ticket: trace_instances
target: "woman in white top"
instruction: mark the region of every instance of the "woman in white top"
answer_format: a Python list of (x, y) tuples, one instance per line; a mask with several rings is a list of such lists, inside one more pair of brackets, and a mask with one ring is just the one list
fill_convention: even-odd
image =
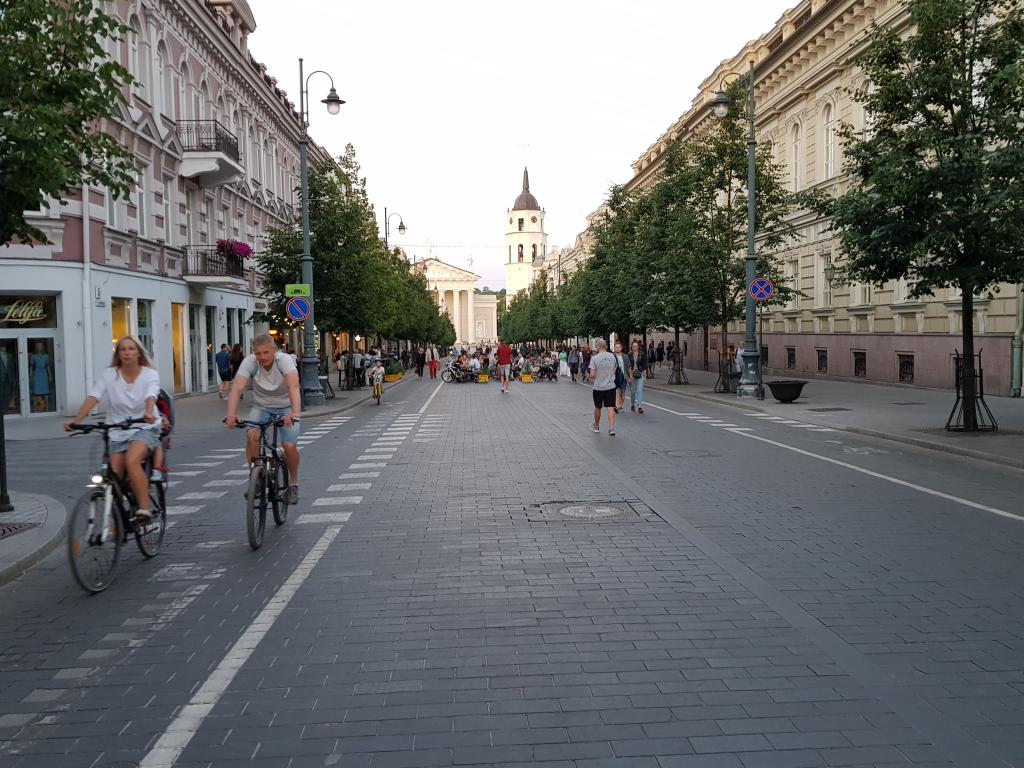
[(129, 430), (113, 430), (109, 433), (111, 467), (120, 477), (126, 474), (138, 505), (137, 515), (143, 523), (153, 518), (150, 509), (149, 480), (143, 465), (148, 455), (159, 443), (159, 424), (155, 407), (160, 388), (159, 377), (142, 345), (133, 336), (125, 336), (118, 341), (110, 366), (103, 371), (73, 421), (64, 424), (66, 431), (71, 431), (73, 424), (81, 423), (98, 403), (103, 402), (106, 407), (106, 423), (113, 423), (131, 419), (145, 419), (146, 424)]

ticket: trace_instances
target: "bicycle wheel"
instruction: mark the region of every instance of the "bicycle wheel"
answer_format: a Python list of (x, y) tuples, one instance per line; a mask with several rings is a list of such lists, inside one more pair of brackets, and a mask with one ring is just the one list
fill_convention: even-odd
[(72, 573), (79, 586), (91, 593), (98, 593), (106, 589), (112, 582), (120, 554), (122, 535), (120, 513), (115, 502), (111, 514), (110, 527), (105, 541), (100, 540), (104, 509), (104, 492), (97, 489), (85, 493), (75, 505), (68, 523), (67, 550)]
[(288, 513), (288, 504), (285, 499), (289, 486), (289, 474), (287, 466), (282, 460), (275, 463), (275, 472), (276, 478), (271, 491), (273, 517), (276, 525), (280, 526), (286, 522)]
[(144, 556), (148, 558), (154, 557), (160, 550), (166, 528), (166, 509), (163, 483), (152, 483), (150, 493), (151, 509), (153, 516), (150, 522), (145, 525), (137, 524), (135, 532), (137, 545)]
[(444, 383), (452, 383), (453, 375), (451, 371), (446, 368), (441, 374), (441, 378)]
[(376, 404), (379, 406), (381, 401), (382, 393), (382, 385), (378, 383), (374, 385), (374, 389), (373, 394), (376, 400)]
[(246, 526), (248, 539), (251, 549), (256, 550), (261, 546), (265, 527), (267, 498), (266, 490), (266, 469), (261, 465), (257, 464), (251, 469), (246, 500)]

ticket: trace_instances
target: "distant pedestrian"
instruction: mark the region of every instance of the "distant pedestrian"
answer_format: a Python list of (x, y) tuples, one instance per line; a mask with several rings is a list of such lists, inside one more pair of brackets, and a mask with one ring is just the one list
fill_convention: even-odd
[[(232, 382), (237, 375), (240, 367), (245, 359), (246, 355), (240, 343), (236, 343), (231, 349), (229, 360), (231, 373)], [(244, 399), (244, 391), (240, 391), (239, 398), (240, 400)]]
[(665, 353), (664, 342), (659, 342), (658, 346), (656, 350), (656, 358), (659, 370), (662, 368), (665, 358)]
[(567, 360), (568, 358), (568, 353), (563, 346), (558, 353), (558, 375), (561, 377), (567, 377), (570, 375), (570, 371)]
[(580, 361), (580, 356), (579, 349), (575, 346), (573, 346), (567, 356), (567, 362), (569, 369), (572, 382), (577, 382), (577, 375), (579, 371)]
[(495, 354), (500, 382), (501, 387), (500, 392), (504, 394), (508, 392), (511, 379), (511, 368), (513, 353), (512, 349), (507, 343), (502, 342)]
[(420, 346), (416, 349), (415, 360), (415, 364), (417, 376), (422, 379), (423, 373), (426, 363), (426, 353), (424, 347)]
[(617, 365), (615, 357), (607, 351), (607, 342), (603, 339), (598, 339), (595, 345), (597, 352), (590, 360), (588, 370), (588, 377), (593, 383), (593, 391), (594, 417), (592, 428), (595, 433), (600, 433), (601, 415), (602, 409), (606, 409), (609, 426), (608, 433), (611, 437), (615, 435), (615, 408), (617, 393), (615, 370)]
[(431, 344), (426, 351), (426, 360), (428, 367), (430, 379), (436, 379), (439, 362), (439, 354), (437, 348), (434, 344)]
[(628, 384), (628, 376), (629, 366), (627, 357), (622, 350), (622, 345), (620, 341), (616, 340), (614, 346), (614, 358), (617, 365), (618, 371), (615, 375), (616, 395), (615, 412), (619, 413), (624, 405), (626, 391)]
[(219, 390), (219, 398), (222, 399), (227, 395), (230, 383), (233, 378), (233, 371), (231, 365), (231, 353), (228, 345), (225, 343), (221, 345), (220, 350), (215, 356), (216, 365), (220, 381)]
[(649, 344), (647, 351), (647, 360), (653, 364), (656, 360), (656, 352), (654, 340), (652, 339)]
[(629, 355), (629, 390), (631, 405), (631, 411), (636, 411), (643, 415), (644, 379), (647, 375), (648, 365), (648, 359), (639, 342), (634, 340), (631, 345), (631, 351)]
[(587, 378), (592, 357), (592, 352), (590, 346), (585, 344), (580, 354), (580, 359), (581, 371), (585, 380)]

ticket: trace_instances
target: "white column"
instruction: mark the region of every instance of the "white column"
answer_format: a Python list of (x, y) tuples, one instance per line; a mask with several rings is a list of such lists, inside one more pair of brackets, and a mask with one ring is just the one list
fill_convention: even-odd
[(453, 289), (452, 293), (453, 297), (453, 301), (452, 314), (451, 318), (454, 326), (457, 342), (464, 342), (464, 337), (461, 333), (461, 291)]
[(467, 292), (467, 305), (468, 327), (467, 340), (472, 344), (479, 344), (479, 340), (476, 333), (474, 299), (474, 292), (472, 286)]

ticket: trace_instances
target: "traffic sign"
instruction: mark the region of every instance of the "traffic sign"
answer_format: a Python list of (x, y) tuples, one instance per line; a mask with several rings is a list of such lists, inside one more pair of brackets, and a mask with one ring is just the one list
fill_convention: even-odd
[(286, 313), (289, 319), (295, 322), (303, 322), (307, 320), (311, 312), (311, 304), (309, 299), (304, 297), (296, 297), (289, 300), (286, 305)]
[(299, 297), (310, 297), (311, 293), (310, 284), (286, 284), (284, 294), (286, 298)]
[(750, 283), (749, 292), (751, 297), (758, 301), (766, 301), (772, 298), (774, 294), (774, 286), (771, 280), (767, 278), (757, 278)]

